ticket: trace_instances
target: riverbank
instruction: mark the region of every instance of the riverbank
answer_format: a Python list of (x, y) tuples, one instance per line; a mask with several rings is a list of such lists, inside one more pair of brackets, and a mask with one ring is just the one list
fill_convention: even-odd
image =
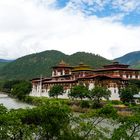
[(68, 105), (72, 111), (72, 112), (79, 113), (87, 113), (91, 111), (99, 109), (107, 105), (111, 106), (115, 109), (116, 109), (119, 115), (125, 116), (129, 116), (133, 114), (133, 108), (140, 108), (140, 106), (138, 105), (127, 106), (125, 105), (120, 101), (102, 101), (101, 106), (99, 107), (94, 106), (93, 101), (89, 100), (78, 100), (68, 99), (52, 98), (42, 97), (38, 97), (26, 96), (24, 99), (24, 103), (25, 101), (28, 105), (29, 104), (36, 106), (40, 106), (45, 104), (49, 102), (49, 103), (56, 102), (63, 104)]
[[(12, 109), (25, 108), (36, 106), (41, 106), (47, 103), (52, 103), (56, 102), (61, 104), (68, 105), (72, 112), (79, 113), (87, 113), (93, 110), (99, 109), (94, 106), (93, 105), (92, 101), (88, 100), (82, 100), (64, 99), (52, 98), (42, 97), (38, 97), (26, 96), (20, 100), (14, 97), (8, 96), (9, 95), (1, 92), (0, 93), (0, 103), (4, 104), (8, 109)], [(132, 115), (132, 107), (126, 106), (121, 103), (123, 102), (117, 101), (102, 101), (102, 107), (99, 108), (101, 108), (106, 105), (108, 105), (112, 106), (117, 110), (118, 114), (124, 116), (128, 116)], [(136, 107), (138, 106), (133, 106)]]
[[(0, 126), (5, 129), (5, 132), (0, 131), (3, 137), (0, 136), (0, 139), (6, 139), (10, 137), (13, 139), (14, 136), (24, 140), (31, 138), (34, 139), (39, 135), (43, 139), (47, 137), (43, 135), (49, 133), (48, 140), (53, 140), (53, 138), (57, 140), (74, 140), (72, 139), (79, 140), (77, 139), (84, 140), (88, 140), (97, 139), (104, 140), (105, 138), (109, 140), (114, 140), (124, 138), (122, 139), (127, 139), (131, 138), (131, 135), (138, 134), (137, 137), (133, 136), (135, 138), (140, 136), (137, 130), (134, 133), (131, 128), (136, 125), (140, 128), (140, 122), (139, 120), (140, 114), (139, 110), (131, 115), (123, 115), (118, 114), (116, 109), (112, 106), (108, 104), (104, 104), (104, 106), (98, 109), (94, 109), (87, 107), (83, 107), (82, 102), (84, 101), (78, 100), (58, 99), (42, 97), (33, 97), (27, 96), (24, 98), (24, 102), (29, 103), (37, 106), (34, 108), (22, 109), (5, 111), (5, 115), (3, 112), (3, 106), (0, 110)], [(5, 134), (9, 132), (13, 135), (6, 135), (7, 138), (5, 138)], [(123, 133), (126, 133), (129, 132), (129, 135), (124, 137)], [(86, 102), (83, 104), (87, 106), (90, 101)], [(12, 128), (9, 131), (9, 127)], [(121, 134), (119, 133), (121, 128)], [(24, 132), (21, 134), (20, 136), (20, 132)], [(55, 133), (59, 131), (61, 133)], [(40, 133), (40, 128), (41, 130), (42, 133)], [(3, 97), (6, 98), (8, 97)]]
[(8, 94), (1, 92), (0, 93), (0, 104), (2, 104), (8, 109), (13, 109), (26, 108), (30, 108), (34, 106), (31, 105), (26, 103), (15, 98), (9, 97)]

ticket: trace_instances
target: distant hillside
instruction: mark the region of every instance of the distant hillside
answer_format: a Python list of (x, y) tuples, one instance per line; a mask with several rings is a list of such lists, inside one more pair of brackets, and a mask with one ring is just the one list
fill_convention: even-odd
[(132, 66), (132, 67), (140, 69), (140, 61), (138, 61), (133, 65)]
[(140, 51), (134, 51), (136, 52), (132, 52), (125, 55), (121, 57), (114, 59), (120, 62), (121, 63), (132, 65), (130, 66), (133, 67), (140, 68)]
[(92, 54), (93, 53), (78, 52), (74, 54), (70, 55), (67, 55), (61, 52), (53, 50), (49, 51), (45, 51), (43, 52), (22, 57), (14, 61), (3, 67), (0, 71), (0, 78), (3, 79), (29, 79), (37, 77), (40, 77), (40, 75), (46, 76), (50, 76), (51, 74), (51, 67), (58, 64), (61, 60), (63, 60), (71, 65), (77, 65), (81, 62), (82, 62), (91, 66), (93, 66), (93, 68), (101, 67), (102, 65), (111, 63), (111, 61), (104, 58), (98, 55)]
[(10, 60), (0, 59), (0, 70), (2, 68), (14, 60)]
[(0, 62), (11, 62), (15, 60), (10, 60), (4, 59), (0, 59)]

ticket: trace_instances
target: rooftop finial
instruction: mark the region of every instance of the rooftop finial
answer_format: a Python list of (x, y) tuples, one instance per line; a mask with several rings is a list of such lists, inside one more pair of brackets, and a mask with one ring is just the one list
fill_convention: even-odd
[(119, 64), (119, 62), (118, 61), (114, 61), (113, 64)]
[(78, 64), (80, 65), (84, 65), (84, 63), (82, 61)]
[(61, 62), (60, 61), (59, 65), (66, 65), (66, 64), (62, 59)]

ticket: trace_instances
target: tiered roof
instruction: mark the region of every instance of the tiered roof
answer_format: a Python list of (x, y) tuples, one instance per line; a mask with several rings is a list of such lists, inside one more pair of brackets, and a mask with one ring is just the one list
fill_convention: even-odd
[(93, 70), (89, 65), (85, 65), (85, 64), (81, 62), (78, 66), (74, 66), (72, 71), (74, 72), (79, 71), (93, 71)]
[(102, 67), (107, 68), (128, 68), (130, 66), (125, 64), (120, 64), (120, 63), (115, 61), (115, 62), (112, 63), (114, 64), (105, 65)]
[(102, 71), (109, 71), (120, 70), (131, 71), (135, 71), (133, 70), (138, 71), (140, 71), (139, 69), (137, 69), (129, 68), (129, 65), (123, 64), (118, 63), (120, 62), (113, 62), (113, 64), (108, 65), (104, 65), (103, 68), (98, 69), (94, 70), (95, 72)]
[(65, 63), (62, 59), (61, 62), (56, 66), (51, 67), (54, 68), (71, 68), (72, 69), (71, 65), (70, 67), (69, 64)]

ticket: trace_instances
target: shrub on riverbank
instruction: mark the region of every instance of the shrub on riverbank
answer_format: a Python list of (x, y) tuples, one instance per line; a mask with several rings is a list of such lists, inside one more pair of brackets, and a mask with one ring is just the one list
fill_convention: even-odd
[(29, 94), (31, 91), (32, 86), (30, 82), (24, 81), (23, 81), (19, 83), (14, 85), (12, 88), (10, 95), (11, 95), (21, 100), (25, 98), (26, 95), (30, 95)]
[(11, 93), (11, 91), (14, 85), (18, 84), (23, 81), (17, 80), (8, 80), (6, 81), (0, 81), (0, 91), (8, 93)]
[(60, 102), (62, 104), (69, 105), (70, 104), (70, 100), (66, 99), (58, 99), (54, 98), (40, 97), (26, 96), (23, 101), (30, 104), (37, 106), (40, 106), (45, 104), (49, 102)]
[(57, 138), (64, 134), (65, 129), (68, 125), (70, 120), (70, 110), (67, 105), (63, 105), (59, 103), (54, 102), (53, 104), (47, 103), (43, 106), (35, 107), (37, 108), (27, 109), (21, 109), (8, 111), (6, 114), (0, 114), (0, 139), (1, 139), (9, 140), (7, 139), (21, 140), (19, 139), (25, 140), (30, 139), (28, 140), (35, 139), (52, 140)]
[(29, 81), (17, 80), (11, 80), (7, 81), (0, 81), (0, 91), (10, 94), (8, 95), (11, 96), (18, 98), (20, 100), (24, 100), (24, 99), (27, 94), (28, 96), (30, 92), (32, 87), (31, 83)]

